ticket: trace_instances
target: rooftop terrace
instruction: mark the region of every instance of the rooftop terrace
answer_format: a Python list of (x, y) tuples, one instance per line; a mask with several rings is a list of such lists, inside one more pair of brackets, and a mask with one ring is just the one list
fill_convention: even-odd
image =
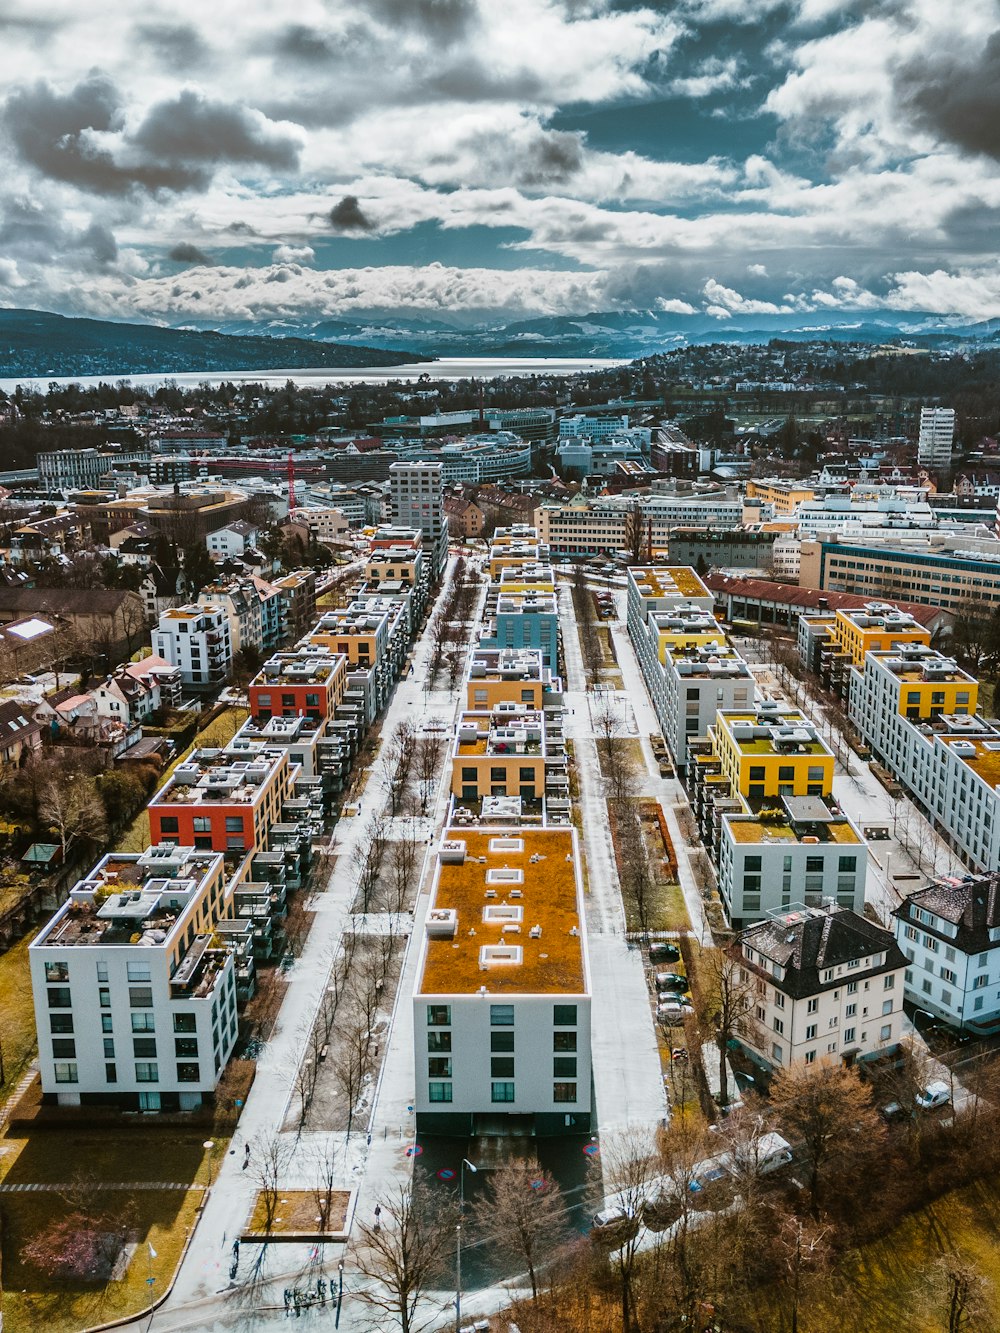
[(640, 595), (647, 597), (667, 597), (671, 596), (704, 598), (711, 595), (694, 569), (684, 566), (643, 566), (630, 569)]

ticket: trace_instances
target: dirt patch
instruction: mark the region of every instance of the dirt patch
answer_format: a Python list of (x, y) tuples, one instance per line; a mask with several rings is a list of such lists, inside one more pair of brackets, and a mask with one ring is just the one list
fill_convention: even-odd
[(265, 1238), (274, 1241), (291, 1241), (303, 1239), (329, 1239), (345, 1235), (351, 1191), (335, 1190), (328, 1195), (319, 1191), (282, 1189), (280, 1193), (271, 1227), (267, 1228), (267, 1203), (261, 1191), (256, 1194), (251, 1215), (243, 1234), (244, 1240), (258, 1240)]

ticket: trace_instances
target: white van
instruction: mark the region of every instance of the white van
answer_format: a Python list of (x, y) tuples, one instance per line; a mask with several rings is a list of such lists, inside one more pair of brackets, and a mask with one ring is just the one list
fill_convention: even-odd
[(924, 1110), (936, 1109), (949, 1103), (951, 1099), (951, 1093), (948, 1084), (941, 1080), (936, 1080), (929, 1083), (916, 1094), (914, 1099), (918, 1107)]

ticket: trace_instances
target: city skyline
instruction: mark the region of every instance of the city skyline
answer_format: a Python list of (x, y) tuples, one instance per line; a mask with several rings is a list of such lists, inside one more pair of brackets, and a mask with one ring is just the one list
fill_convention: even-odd
[(2, 18), (4, 184), (0, 196), (0, 304), (122, 319), (212, 323), (388, 315), (458, 321), (636, 308), (717, 320), (721, 337), (734, 317), (790, 314), (821, 322), (832, 311), (930, 312), (976, 320), (1000, 315), (1000, 282), (991, 237), (1000, 195), (997, 79), (1000, 31), (994, 0), (975, 0), (956, 14), (926, 0), (847, 4), (821, 0), (685, 0), (673, 5), (558, 0), (374, 0), (307, 5), (292, 22), (261, 6), (150, 5), (133, 21), (97, 0), (75, 10), (44, 0), (34, 5), (6, 5)]

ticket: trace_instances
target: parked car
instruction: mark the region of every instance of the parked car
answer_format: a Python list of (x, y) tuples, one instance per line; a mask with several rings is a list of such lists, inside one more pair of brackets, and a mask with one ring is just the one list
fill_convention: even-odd
[(932, 1110), (948, 1104), (951, 1099), (951, 1092), (948, 1084), (941, 1080), (934, 1080), (929, 1083), (916, 1094), (914, 1099), (917, 1106), (924, 1110)]
[(673, 944), (663, 941), (659, 941), (649, 944), (648, 955), (651, 962), (661, 962), (674, 963), (680, 960), (680, 950)]
[(659, 972), (655, 974), (656, 990), (686, 991), (690, 989), (687, 976), (673, 972)]
[(656, 1015), (658, 1020), (668, 1025), (679, 1025), (686, 1015), (693, 1013), (693, 1008), (689, 1003), (680, 1001), (676, 999), (658, 1000)]
[(639, 1222), (630, 1209), (621, 1205), (606, 1204), (604, 1208), (595, 1214), (592, 1220), (592, 1236), (602, 1242), (617, 1245), (622, 1244), (638, 1231)]
[(910, 1118), (910, 1113), (904, 1105), (898, 1101), (890, 1101), (879, 1108), (879, 1114), (886, 1121), (890, 1123), (901, 1121)]

